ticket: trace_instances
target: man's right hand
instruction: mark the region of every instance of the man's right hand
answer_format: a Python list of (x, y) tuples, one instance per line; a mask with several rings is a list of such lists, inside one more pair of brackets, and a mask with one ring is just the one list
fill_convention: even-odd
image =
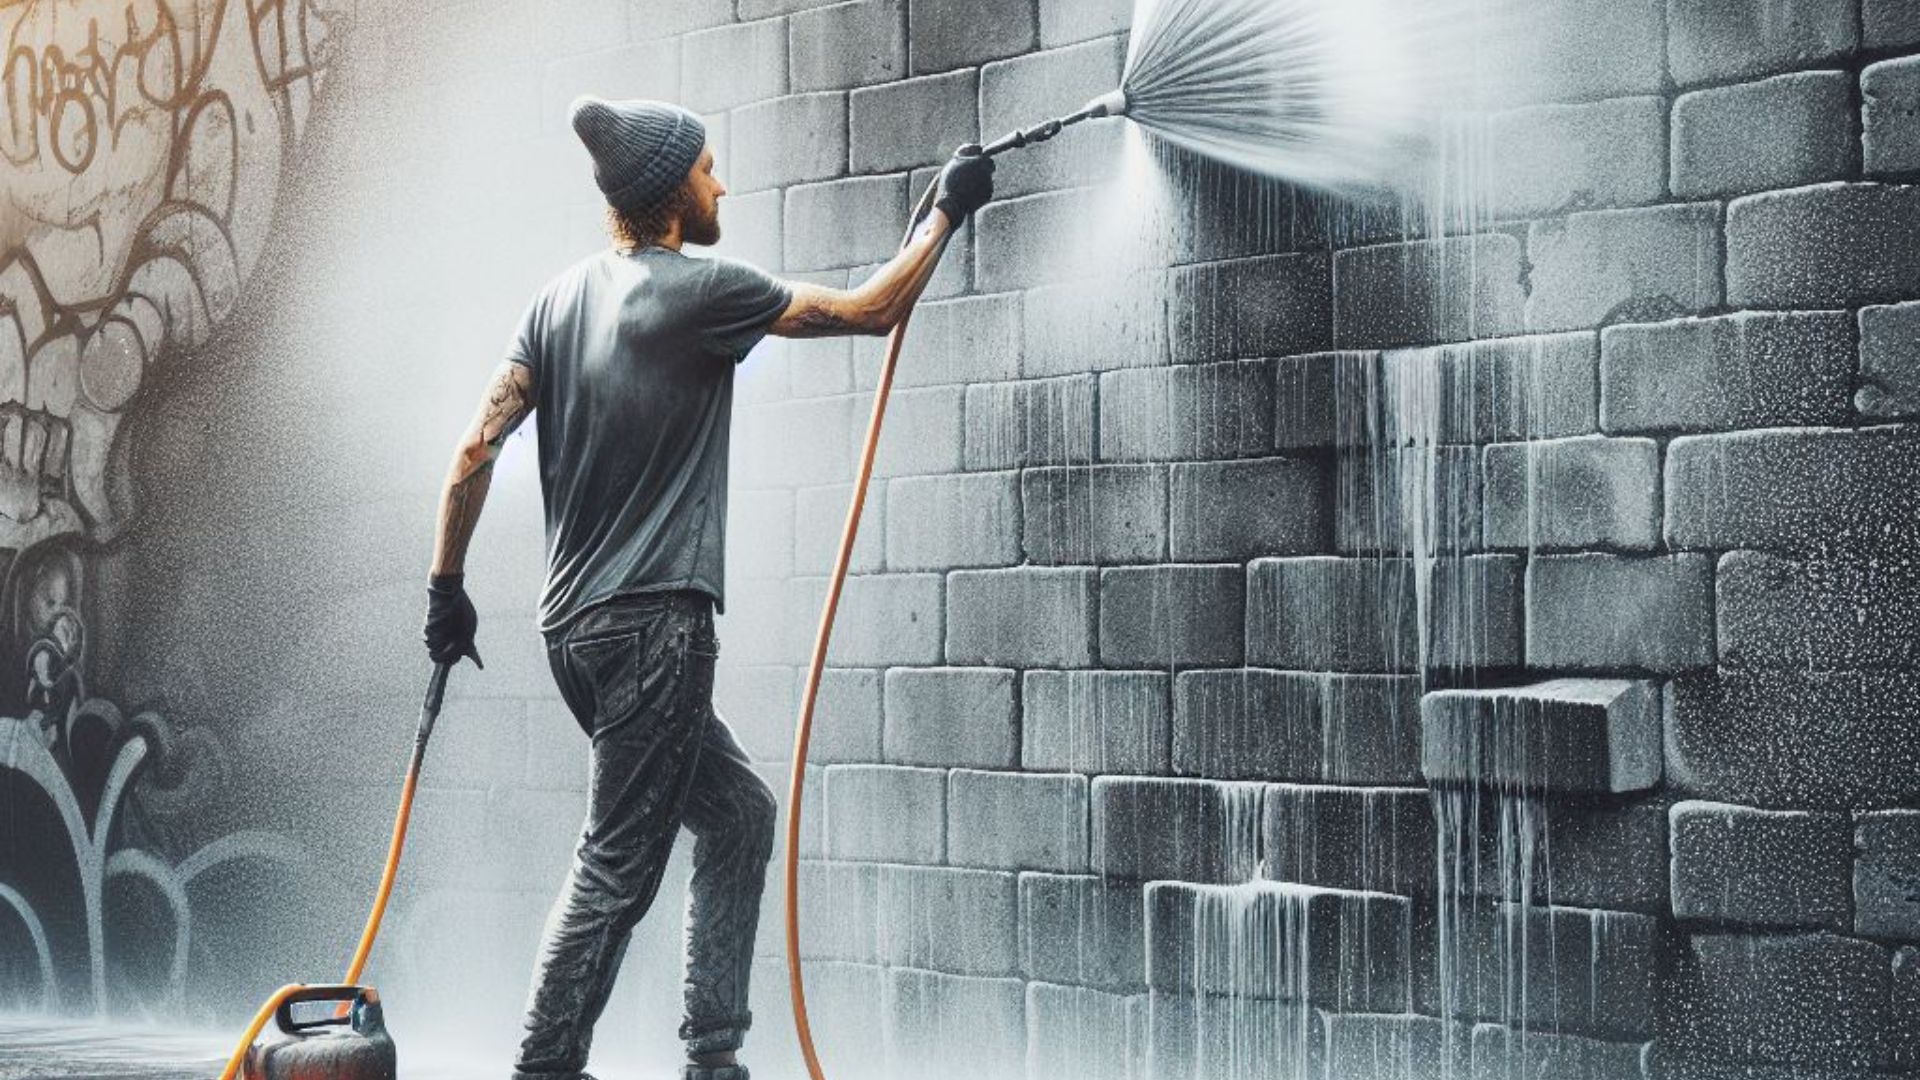
[(428, 590), (428, 606), (424, 631), (424, 638), (431, 660), (438, 664), (454, 665), (464, 657), (471, 657), (477, 667), (484, 667), (474, 643), (478, 615), (465, 591), (463, 574), (443, 574), (430, 576)]
[(957, 228), (965, 218), (990, 200), (993, 193), (994, 160), (981, 154), (977, 146), (967, 146), (958, 150), (939, 174), (935, 206), (945, 213), (950, 223)]

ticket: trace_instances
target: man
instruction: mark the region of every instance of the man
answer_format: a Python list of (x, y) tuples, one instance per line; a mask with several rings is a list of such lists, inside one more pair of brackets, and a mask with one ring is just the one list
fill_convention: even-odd
[(927, 283), (948, 233), (991, 196), (993, 162), (976, 154), (957, 154), (939, 175), (936, 207), (903, 250), (858, 288), (841, 290), (777, 280), (740, 261), (685, 256), (682, 245), (717, 242), (720, 183), (699, 117), (668, 103), (581, 98), (572, 107), (572, 125), (592, 157), (614, 245), (556, 276), (533, 299), (454, 456), (440, 504), (425, 637), (434, 662), (481, 661), (473, 643), (477, 616), (462, 587), (463, 559), (504, 438), (536, 412), (549, 570), (538, 619), (560, 694), (591, 741), (590, 802), (571, 872), (545, 927), (515, 1076), (545, 1080), (583, 1077), (593, 1025), (604, 1007), (632, 929), (651, 904), (680, 825), (696, 836), (688, 911), (684, 1038), (689, 1055), (684, 1080), (747, 1080), (734, 1055), (749, 1025), (748, 982), (777, 802), (710, 703), (718, 645), (711, 616), (722, 604), (728, 441), (735, 365), (767, 333), (791, 337), (885, 333), (903, 319)]

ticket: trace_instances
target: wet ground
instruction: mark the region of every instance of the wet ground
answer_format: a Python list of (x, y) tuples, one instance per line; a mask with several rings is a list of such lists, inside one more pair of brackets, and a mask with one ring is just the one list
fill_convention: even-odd
[[(182, 1033), (163, 1028), (116, 1025), (109, 1027), (36, 1018), (0, 1017), (0, 1080), (213, 1080), (218, 1077), (231, 1050), (230, 1036), (204, 1032)], [(504, 1069), (477, 1070), (470, 1065), (409, 1059), (404, 1046), (401, 1051), (401, 1074), (409, 1080), (453, 1080), (457, 1077), (504, 1075)]]

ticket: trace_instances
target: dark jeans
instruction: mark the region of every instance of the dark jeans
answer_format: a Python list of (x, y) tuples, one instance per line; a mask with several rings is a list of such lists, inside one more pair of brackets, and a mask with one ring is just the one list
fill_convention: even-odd
[(603, 1010), (633, 929), (652, 904), (681, 824), (695, 835), (687, 921), (685, 1019), (679, 1031), (691, 1054), (737, 1049), (750, 1022), (748, 988), (759, 909), (776, 817), (776, 800), (713, 707), (711, 697), (718, 650), (709, 597), (691, 591), (628, 597), (598, 605), (548, 637), (549, 660), (564, 700), (592, 741), (588, 811), (569, 877), (544, 929), (516, 1076), (549, 1078), (574, 1076), (586, 1063), (594, 1024)]

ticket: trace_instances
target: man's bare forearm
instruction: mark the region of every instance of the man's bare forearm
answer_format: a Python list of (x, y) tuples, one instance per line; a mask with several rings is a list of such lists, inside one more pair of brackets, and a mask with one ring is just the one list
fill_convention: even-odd
[(441, 494), (431, 574), (437, 575), (463, 572), (464, 558), (490, 487), (493, 465), (504, 442), (532, 409), (532, 373), (525, 365), (505, 361), (492, 377), (481, 405), (457, 449)]
[(803, 284), (795, 286), (793, 302), (771, 328), (773, 334), (790, 337), (807, 337), (884, 333), (902, 321), (930, 280), (952, 228), (944, 212), (937, 209), (931, 212), (910, 241), (861, 285), (848, 291)]

